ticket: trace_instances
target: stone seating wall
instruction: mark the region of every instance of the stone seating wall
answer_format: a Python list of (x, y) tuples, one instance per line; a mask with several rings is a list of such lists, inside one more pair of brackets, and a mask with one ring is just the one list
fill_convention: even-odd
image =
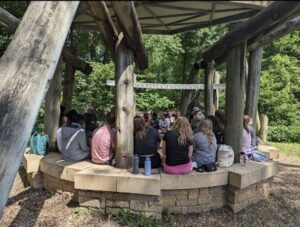
[(197, 213), (228, 206), (235, 212), (239, 211), (250, 205), (268, 197), (269, 188), (274, 175), (278, 172), (278, 163), (274, 161), (270, 161), (263, 163), (248, 161), (245, 167), (237, 163), (228, 168), (220, 168), (215, 172), (206, 173), (201, 173), (194, 171), (185, 175), (171, 175), (161, 172), (147, 177), (142, 174), (132, 175), (130, 170), (120, 169), (105, 165), (97, 165), (89, 161), (73, 162), (64, 161), (60, 153), (51, 153), (44, 157), (31, 154), (25, 154), (22, 162), (26, 171), (30, 185), (35, 188), (44, 188), (49, 191), (61, 193), (69, 193), (73, 200), (78, 201), (80, 206), (99, 208), (104, 214), (111, 214), (119, 211), (120, 208), (131, 212), (148, 216), (151, 215), (159, 219), (163, 209), (168, 209), (170, 212), (183, 214), (190, 213)]

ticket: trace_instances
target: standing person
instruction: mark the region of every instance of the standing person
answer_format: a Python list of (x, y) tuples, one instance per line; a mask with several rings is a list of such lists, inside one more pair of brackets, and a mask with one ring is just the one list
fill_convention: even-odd
[(151, 162), (151, 166), (152, 168), (156, 168), (160, 167), (161, 163), (160, 154), (158, 153), (158, 149), (160, 145), (161, 140), (159, 134), (157, 130), (151, 127), (147, 127), (145, 120), (141, 117), (137, 115), (134, 119), (134, 153), (138, 155), (139, 157), (139, 166), (140, 168), (144, 168), (144, 164), (146, 156), (150, 156)]
[(184, 117), (180, 117), (176, 122), (173, 128), (164, 135), (162, 144), (163, 164), (163, 168), (164, 172), (171, 174), (185, 174), (191, 172), (192, 164), (191, 159), (193, 151), (193, 145), (192, 138), (193, 140), (193, 135), (188, 119)]
[(152, 119), (148, 111), (146, 112), (144, 112), (144, 119), (147, 127), (151, 127), (151, 123)]
[(94, 133), (91, 143), (91, 150), (92, 160), (94, 163), (101, 164), (108, 164), (112, 165), (113, 157), (114, 159), (115, 143), (115, 137), (114, 133), (115, 123), (115, 113), (113, 112), (108, 112), (106, 115), (106, 121), (105, 125), (100, 128), (96, 131)]
[(152, 114), (151, 126), (157, 130), (159, 129), (159, 119), (157, 114), (155, 113)]
[(172, 127), (174, 124), (175, 123), (175, 119), (171, 111), (169, 111), (168, 114), (168, 118), (170, 123), (170, 127)]
[(90, 157), (90, 150), (88, 146), (87, 146), (85, 130), (81, 127), (80, 122), (80, 115), (74, 110), (70, 110), (67, 115), (68, 119), (70, 120), (70, 124), (66, 126), (61, 129), (62, 144), (61, 150), (64, 157), (64, 160), (69, 161), (77, 161), (86, 159)]
[(216, 158), (217, 146), (216, 139), (213, 130), (213, 125), (211, 120), (207, 118), (208, 119), (205, 119), (200, 123), (198, 131), (194, 136), (193, 142), (194, 146), (194, 151), (192, 157), (192, 161), (197, 163), (197, 167), (201, 167), (201, 166), (206, 164), (215, 163)]
[(170, 122), (168, 118), (168, 114), (165, 112), (163, 115), (162, 119), (159, 120), (159, 128), (161, 133), (163, 134), (167, 132), (170, 128)]
[(205, 117), (200, 110), (200, 108), (198, 107), (194, 107), (192, 112), (193, 114), (193, 118), (191, 122), (191, 124), (192, 130), (194, 134), (196, 133), (198, 128), (199, 128), (199, 125), (202, 120), (204, 120)]
[(181, 115), (181, 112), (180, 111), (176, 111), (175, 115), (174, 116), (176, 122), (177, 120)]
[(252, 159), (251, 139), (251, 135), (249, 127), (249, 123), (251, 118), (247, 115), (245, 115), (243, 119), (243, 124), (242, 141), (242, 146), (241, 151), (245, 153), (247, 159)]

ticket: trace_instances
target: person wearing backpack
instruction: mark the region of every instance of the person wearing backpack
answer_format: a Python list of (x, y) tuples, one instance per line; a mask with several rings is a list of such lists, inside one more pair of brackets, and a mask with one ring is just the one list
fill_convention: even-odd
[(62, 153), (65, 161), (76, 161), (88, 159), (90, 156), (90, 150), (88, 146), (87, 147), (86, 135), (85, 130), (81, 127), (80, 122), (81, 117), (80, 116), (75, 110), (70, 110), (67, 114), (68, 119), (70, 120), (70, 124), (64, 127), (63, 126), (61, 130), (62, 142)]

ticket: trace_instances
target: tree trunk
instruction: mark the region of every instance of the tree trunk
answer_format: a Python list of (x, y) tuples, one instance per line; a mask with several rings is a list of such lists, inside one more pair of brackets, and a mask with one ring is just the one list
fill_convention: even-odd
[(2, 160), (0, 167), (0, 214), (2, 214), (4, 208), (12, 186), (24, 152), (27, 143), (34, 125), (38, 112), (54, 73), (69, 29), (71, 25), (79, 3), (78, 1), (32, 1), (29, 6), (15, 34), (13, 39), (0, 60), (0, 66), (1, 70), (0, 79), (0, 106), (1, 104), (0, 113), (1, 124), (0, 137), (0, 160)]
[[(218, 89), (214, 89), (213, 92), (213, 101), (215, 110), (218, 110), (219, 108), (219, 93)], [(214, 77), (214, 84), (219, 84), (220, 82), (220, 75), (217, 70), (216, 72), (215, 70)]]
[(75, 71), (76, 71), (74, 67), (66, 62), (65, 65), (65, 70), (63, 88), (63, 100), (62, 102), (65, 107), (66, 112), (70, 110), (72, 108), (72, 104), (73, 90), (75, 78)]
[[(253, 120), (254, 121), (256, 120), (256, 116), (258, 104), (259, 94), (260, 74), (261, 70), (262, 54), (262, 47), (259, 47), (259, 48), (251, 52), (250, 51), (249, 62), (249, 69), (248, 80), (246, 98), (245, 114), (249, 115)], [(256, 124), (253, 124), (253, 127), (256, 128)]]
[(49, 138), (49, 151), (54, 151), (55, 149), (56, 135), (59, 125), (60, 111), (60, 105), (62, 86), (62, 67), (61, 69), (62, 63), (62, 62), (61, 58), (57, 66), (56, 71), (53, 78), (50, 86), (47, 92), (45, 99), (45, 109), (44, 124), (45, 130)]
[(215, 72), (214, 66), (213, 63), (210, 63), (208, 67), (205, 70), (205, 87), (204, 91), (205, 101), (205, 112), (206, 116), (213, 115), (214, 115), (215, 112), (213, 102), (213, 80)]
[(135, 109), (134, 86), (134, 81), (133, 66), (134, 58), (133, 53), (122, 40), (117, 50), (117, 57), (115, 74), (116, 86), (116, 156), (116, 166), (119, 168), (129, 168), (131, 164), (131, 159), (133, 155), (134, 144), (133, 132), (133, 121)]
[(235, 156), (235, 163), (239, 162), (240, 153), (242, 144), (242, 138), (244, 103), (243, 105), (244, 99), (245, 70), (246, 50), (246, 45), (247, 44), (243, 43), (230, 50), (227, 56), (226, 61), (226, 96), (225, 94), (226, 102), (226, 106), (225, 113), (226, 111), (225, 130), (225, 144), (232, 146)]
[(259, 136), (265, 144), (267, 141), (267, 137), (268, 121), (268, 117), (266, 115), (262, 114), (260, 115), (260, 119), (261, 127), (259, 132)]
[[(183, 90), (182, 95), (181, 103), (180, 107), (180, 111), (183, 116), (185, 116), (186, 115), (188, 111), (188, 107), (192, 100), (192, 98), (194, 91), (192, 90)], [(197, 75), (199, 74), (199, 69), (195, 69), (193, 66), (192, 70), (191, 70), (188, 78), (187, 81), (188, 84), (192, 84), (196, 82)]]

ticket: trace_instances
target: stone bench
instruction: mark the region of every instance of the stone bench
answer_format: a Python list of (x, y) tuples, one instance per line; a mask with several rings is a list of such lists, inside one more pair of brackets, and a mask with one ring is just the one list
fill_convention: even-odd
[(263, 144), (259, 145), (258, 144), (257, 149), (267, 154), (270, 160), (279, 159), (279, 150), (275, 147), (268, 145), (261, 145)]
[(35, 155), (25, 154), (23, 160), (23, 164), (28, 174), (31, 174), (31, 186), (37, 185), (51, 191), (64, 191), (72, 193), (81, 206), (96, 207), (103, 211), (103, 213), (112, 213), (116, 212), (121, 208), (137, 213), (147, 215), (153, 215), (160, 219), (163, 207), (174, 213), (197, 213), (222, 207), (227, 205), (236, 212), (259, 200), (267, 197), (269, 186), (273, 176), (278, 172), (278, 163), (273, 161), (261, 163), (249, 161), (244, 167), (239, 164), (235, 164), (228, 168), (219, 168), (214, 172), (205, 172), (201, 173), (194, 171), (185, 175), (170, 175), (162, 172), (148, 176), (141, 174), (132, 174), (129, 170), (121, 169), (106, 165), (98, 165), (88, 161), (72, 162), (64, 161), (61, 153), (51, 153), (44, 157)]

